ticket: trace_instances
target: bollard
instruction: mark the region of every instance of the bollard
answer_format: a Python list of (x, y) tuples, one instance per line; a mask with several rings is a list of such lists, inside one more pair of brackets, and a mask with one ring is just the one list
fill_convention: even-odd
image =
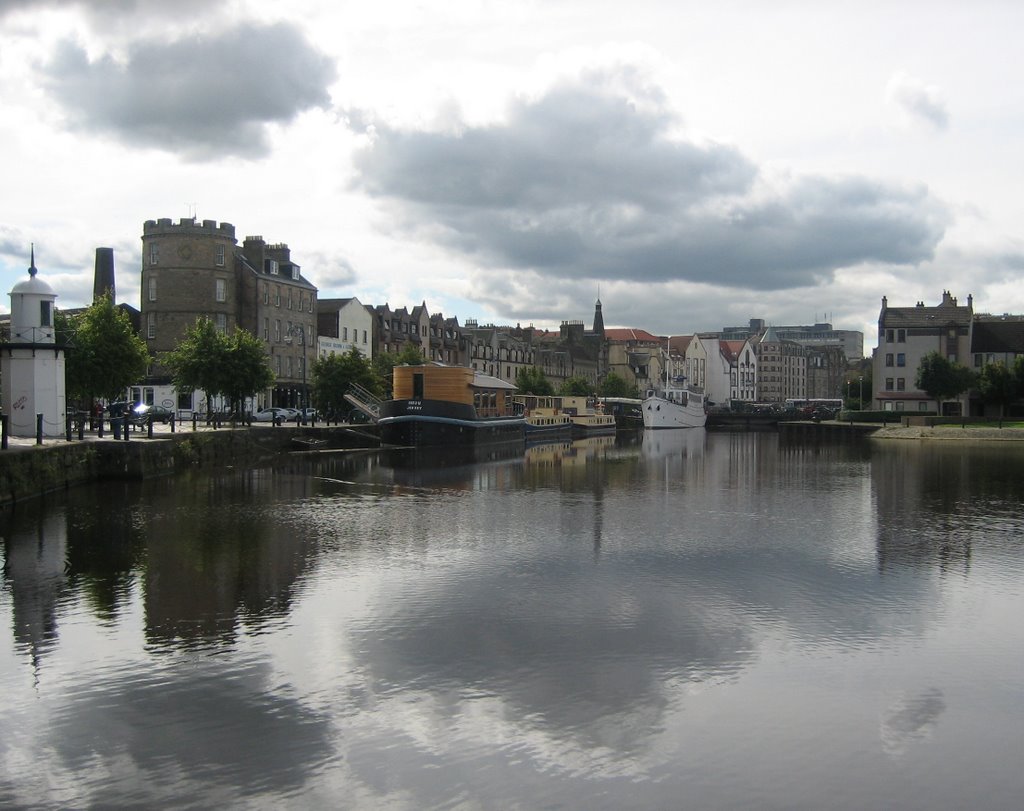
[(78, 423), (78, 441), (84, 441), (85, 425), (85, 419), (80, 419)]
[(170, 431), (172, 434), (175, 433), (175, 429), (176, 415), (172, 413), (170, 417), (169, 423), (170, 427)]
[(123, 440), (126, 442), (130, 441), (130, 425), (129, 418), (125, 415), (122, 419), (122, 426)]
[(147, 418), (147, 437), (151, 439), (153, 438), (153, 424), (154, 422), (151, 413)]
[(73, 431), (72, 420), (71, 415), (66, 415), (65, 420), (65, 438), (67, 442), (71, 442), (73, 438), (72, 431)]
[(105, 420), (103, 416), (101, 415), (98, 420), (97, 426), (98, 434), (98, 438), (104, 438), (104, 424)]
[(197, 415), (195, 411), (193, 411), (192, 418), (192, 430), (195, 431), (197, 430)]
[(113, 438), (118, 441), (120, 441), (122, 437), (121, 436), (122, 427), (120, 418), (114, 417), (111, 420), (111, 427), (113, 434)]
[(36, 413), (36, 445), (43, 445), (43, 413)]
[(8, 416), (5, 414), (0, 415), (0, 449), (6, 450), (8, 447)]

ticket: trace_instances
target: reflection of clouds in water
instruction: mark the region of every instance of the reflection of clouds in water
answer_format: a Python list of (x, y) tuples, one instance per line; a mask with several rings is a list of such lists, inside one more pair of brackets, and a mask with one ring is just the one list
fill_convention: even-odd
[(266, 688), (267, 670), (261, 666), (238, 668), (231, 678), (196, 661), (193, 668), (171, 665), (173, 679), (155, 662), (150, 677), (132, 676), (119, 682), (117, 673), (101, 672), (69, 684), (49, 697), (49, 723), (22, 726), (14, 722), (19, 734), (7, 735), (1, 763), (6, 778), (0, 778), (0, 795), (44, 797), (56, 804), (103, 807), (160, 806), (172, 791), (179, 797), (189, 796), (197, 807), (215, 807), (246, 796), (262, 797), (300, 788), (313, 770), (332, 756), (330, 725), (281, 691)]
[[(630, 590), (590, 569), (578, 570), (549, 561), (530, 574), (520, 570), (516, 584), (490, 578), (461, 582), (443, 591), (404, 595), (397, 610), (410, 616), (389, 618), (388, 625), (400, 633), (370, 630), (354, 646), (363, 652), (374, 694), (398, 712), (412, 712), (424, 724), (444, 729), (454, 725), (481, 746), (500, 739), (549, 768), (593, 770), (594, 760), (619, 761), (614, 770), (628, 772), (634, 767), (624, 761), (647, 755), (672, 706), (683, 694), (679, 684), (726, 673), (735, 676), (748, 664), (752, 646), (742, 618), (707, 609), (707, 595), (701, 585), (647, 572)], [(400, 710), (392, 699), (406, 699), (411, 688), (421, 695), (415, 706)], [(426, 733), (421, 742), (450, 740), (450, 736)], [(416, 728), (412, 718), (405, 718), (401, 727), (408, 731)]]
[(880, 733), (884, 751), (891, 756), (901, 756), (910, 744), (927, 739), (936, 725), (939, 717), (946, 709), (942, 691), (933, 687), (916, 696), (901, 696), (890, 703), (882, 719)]

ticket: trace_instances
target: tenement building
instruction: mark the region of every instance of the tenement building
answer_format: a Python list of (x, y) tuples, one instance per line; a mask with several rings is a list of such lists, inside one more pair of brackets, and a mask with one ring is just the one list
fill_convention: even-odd
[[(926, 306), (920, 300), (914, 307), (890, 307), (884, 296), (878, 322), (878, 343), (873, 360), (874, 407), (885, 410), (938, 412), (940, 404), (916, 386), (917, 371), (924, 356), (936, 351), (952, 362), (968, 366), (971, 355), (971, 331), (973, 316), (973, 298), (968, 296), (966, 306), (961, 306), (948, 291), (943, 291), (941, 302), (936, 306)], [(944, 414), (956, 416), (966, 412), (967, 393), (960, 400), (941, 404)]]
[[(145, 221), (143, 231), (142, 288), (141, 317), (144, 337), (154, 361), (150, 381), (153, 385), (168, 384), (167, 370), (160, 365), (160, 354), (175, 348), (185, 333), (200, 317), (209, 318), (222, 333), (241, 327), (263, 340), (276, 383), (255, 405), (298, 405), (309, 400), (303, 390), (309, 385), (308, 366), (316, 357), (317, 288), (302, 276), (300, 266), (292, 261), (287, 243), (267, 244), (261, 236), (247, 236), (239, 249), (233, 224), (185, 217), (177, 222), (167, 219)], [(183, 409), (200, 408), (188, 395), (181, 395), (177, 407)]]

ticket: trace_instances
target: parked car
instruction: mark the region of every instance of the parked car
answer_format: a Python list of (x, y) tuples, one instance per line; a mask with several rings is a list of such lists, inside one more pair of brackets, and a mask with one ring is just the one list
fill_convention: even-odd
[(140, 403), (132, 408), (128, 417), (129, 421), (134, 424), (145, 424), (150, 420), (153, 422), (168, 423), (171, 419), (174, 413), (171, 409), (160, 405), (149, 405)]
[(252, 416), (253, 421), (260, 422), (274, 422), (278, 424), (293, 421), (297, 418), (300, 412), (296, 409), (281, 407), (269, 407), (255, 412)]
[(319, 419), (318, 411), (314, 408), (306, 408), (299, 411), (304, 420), (314, 420)]

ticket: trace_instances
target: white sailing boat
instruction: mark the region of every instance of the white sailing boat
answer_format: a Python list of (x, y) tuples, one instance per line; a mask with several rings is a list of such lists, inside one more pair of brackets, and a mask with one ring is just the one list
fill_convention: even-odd
[(657, 389), (648, 389), (641, 405), (643, 420), (645, 429), (698, 428), (705, 426), (706, 420), (705, 396), (702, 391), (688, 384), (685, 377), (671, 381), (668, 353), (666, 349), (664, 367), (665, 385)]

